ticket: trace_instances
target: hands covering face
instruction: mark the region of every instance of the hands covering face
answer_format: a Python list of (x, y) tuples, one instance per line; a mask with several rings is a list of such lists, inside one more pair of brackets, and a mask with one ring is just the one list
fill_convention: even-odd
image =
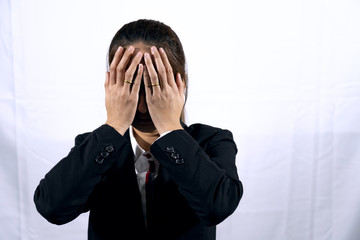
[[(177, 73), (176, 79), (166, 54), (162, 48), (151, 47), (151, 53), (144, 53), (139, 52), (133, 57), (135, 48), (131, 46), (126, 49), (119, 47), (110, 66), (110, 71), (106, 73), (105, 90), (105, 102), (107, 113), (107, 124), (115, 128), (122, 136), (127, 130), (133, 121), (136, 113), (139, 99), (139, 91), (142, 80), (145, 87), (145, 97), (148, 109), (153, 123), (159, 134), (169, 131), (183, 128), (180, 123), (180, 117), (184, 104), (184, 100), (183, 95), (186, 84), (182, 81), (180, 73)], [(145, 66), (139, 62), (144, 58)]]

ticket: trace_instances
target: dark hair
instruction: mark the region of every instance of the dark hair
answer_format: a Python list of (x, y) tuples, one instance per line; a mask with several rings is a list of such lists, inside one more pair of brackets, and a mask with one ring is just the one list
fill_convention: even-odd
[[(158, 48), (162, 47), (165, 51), (168, 57), (170, 63), (173, 69), (174, 74), (180, 73), (186, 85), (185, 92), (185, 103), (187, 99), (188, 80), (185, 63), (186, 65), (185, 57), (182, 45), (176, 33), (168, 26), (161, 22), (153, 20), (142, 19), (125, 24), (117, 33), (116, 33), (111, 42), (108, 54), (108, 63), (110, 66), (116, 51), (119, 46), (126, 47), (137, 42), (141, 42)], [(185, 121), (184, 108), (181, 114), (181, 121)]]

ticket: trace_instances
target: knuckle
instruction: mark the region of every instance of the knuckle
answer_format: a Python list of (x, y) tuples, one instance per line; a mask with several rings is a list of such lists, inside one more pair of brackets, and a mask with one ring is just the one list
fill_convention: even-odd
[(120, 63), (117, 67), (116, 65), (116, 71), (121, 72), (123, 69), (122, 65)]
[(137, 95), (132, 94), (131, 96), (130, 94), (129, 101), (131, 103), (135, 103), (137, 100)]
[(132, 92), (133, 91), (135, 90), (136, 92), (139, 86), (140, 86), (141, 80), (137, 79), (133, 82), (132, 90), (133, 88)]
[(112, 65), (110, 65), (109, 70), (113, 72), (114, 71), (116, 70), (116, 65), (115, 67), (112, 63)]
[(170, 67), (168, 68), (167, 69), (167, 73), (170, 75), (174, 74), (173, 73), (173, 69)]
[(158, 72), (163, 75), (167, 73), (166, 72), (165, 67), (161, 66), (159, 67), (158, 68)]
[(127, 71), (125, 74), (125, 79), (129, 81), (133, 80), (132, 79), (132, 74), (131, 73)]
[(123, 90), (122, 92), (120, 88), (116, 87), (117, 88), (113, 89), (113, 94), (115, 94), (121, 96), (123, 95)]
[(153, 104), (155, 101), (155, 97), (153, 96), (148, 96), (147, 101), (148, 103)]
[(171, 94), (169, 94), (169, 92), (165, 90), (163, 94), (164, 98), (169, 99), (171, 99)]
[(155, 75), (151, 75), (153, 76), (150, 76), (150, 78), (153, 83), (157, 82), (157, 78), (159, 78)]
[(128, 97), (127, 97), (124, 93), (120, 94), (119, 98), (120, 96), (121, 101), (126, 102), (128, 101)]
[(157, 79), (155, 78), (150, 78), (149, 85), (150, 88), (152, 84), (155, 83), (156, 83)]

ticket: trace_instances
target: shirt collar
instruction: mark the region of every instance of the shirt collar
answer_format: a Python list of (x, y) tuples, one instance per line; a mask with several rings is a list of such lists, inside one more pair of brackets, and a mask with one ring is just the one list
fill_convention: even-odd
[(139, 158), (141, 154), (145, 153), (145, 150), (140, 147), (135, 138), (133, 132), (133, 128), (134, 127), (130, 126), (129, 131), (129, 135), (134, 155), (134, 161), (135, 161)]

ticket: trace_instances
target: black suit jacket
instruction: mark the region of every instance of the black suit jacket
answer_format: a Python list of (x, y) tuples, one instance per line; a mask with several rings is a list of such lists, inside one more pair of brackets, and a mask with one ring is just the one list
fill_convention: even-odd
[(151, 209), (151, 213), (146, 224), (143, 216), (140, 193), (138, 189), (134, 165), (134, 154), (130, 143), (128, 131), (123, 137), (109, 125), (103, 125), (92, 132), (78, 135), (75, 140), (75, 146), (71, 149), (70, 153), (51, 169), (40, 182), (34, 194), (34, 201), (40, 214), (50, 222), (56, 224), (64, 224), (73, 220), (80, 214), (90, 210), (88, 233), (88, 239), (152, 239), (156, 240), (187, 239), (205, 240), (215, 239), (215, 226), (233, 213), (239, 202), (243, 192), (242, 185), (238, 178), (235, 160), (237, 149), (230, 132), (200, 124), (195, 124), (188, 127), (184, 125), (184, 130), (177, 130), (169, 133), (156, 141), (151, 147), (150, 151), (160, 163), (159, 173), (154, 183), (154, 199)]

